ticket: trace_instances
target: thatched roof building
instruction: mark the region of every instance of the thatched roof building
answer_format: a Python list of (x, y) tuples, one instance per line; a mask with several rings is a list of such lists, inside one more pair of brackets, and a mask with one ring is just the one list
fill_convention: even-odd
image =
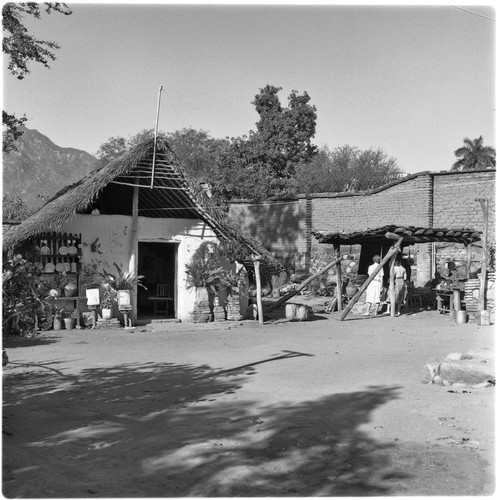
[(61, 190), (36, 213), (5, 234), (3, 243), (5, 251), (14, 251), (32, 238), (44, 232), (57, 230), (76, 214), (88, 214), (97, 209), (102, 214), (135, 215), (152, 218), (169, 218), (200, 219), (211, 227), (220, 241), (222, 246), (234, 260), (251, 266), (254, 257), (260, 258), (261, 264), (267, 267), (280, 267), (272, 255), (254, 239), (244, 233), (229, 217), (222, 208), (214, 204), (201, 188), (192, 180), (180, 165), (174, 153), (165, 140), (159, 138), (154, 153), (154, 139), (149, 140), (135, 147), (126, 154), (104, 166), (91, 172), (79, 181)]

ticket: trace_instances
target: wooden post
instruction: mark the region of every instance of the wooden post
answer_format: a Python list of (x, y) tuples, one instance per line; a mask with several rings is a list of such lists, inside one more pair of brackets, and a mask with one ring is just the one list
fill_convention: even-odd
[(467, 275), (468, 280), (470, 277), (471, 257), (472, 248), (472, 244), (470, 243), (469, 242), (466, 246), (466, 255)]
[(386, 233), (386, 237), (390, 239), (397, 239), (396, 243), (392, 246), (373, 273), (371, 274), (363, 284), (358, 291), (350, 301), (346, 308), (343, 312), (340, 318), (341, 322), (345, 318), (355, 304), (371, 282), (376, 276), (390, 258), (391, 257), (395, 258), (395, 256), (399, 250), (402, 242), (403, 238), (394, 233)]
[(394, 268), (396, 256), (396, 252), (390, 257), (389, 268), (389, 287), (390, 309), (390, 317), (394, 317), (396, 312), (395, 295), (395, 289)]
[(336, 259), (322, 269), (317, 273), (308, 278), (303, 282), (294, 290), (290, 292), (276, 302), (270, 305), (267, 310), (268, 312), (276, 309), (292, 297), (296, 295), (308, 284), (317, 278), (339, 262), (339, 259)]
[(257, 308), (259, 324), (263, 324), (264, 322), (263, 316), (262, 295), (261, 283), (260, 270), (260, 259), (257, 255), (253, 260), (254, 264), (254, 267), (256, 282)]
[[(138, 230), (139, 200), (139, 187), (135, 185), (133, 189), (132, 210), (132, 218), (130, 234), (129, 249), (129, 256), (128, 271), (138, 275), (138, 271), (137, 267), (138, 263), (138, 241), (137, 234)], [(137, 319), (137, 286), (135, 286), (132, 294), (131, 295), (131, 301), (133, 308), (130, 313), (135, 324)]]
[(340, 243), (334, 243), (335, 258), (337, 259), (336, 268), (336, 277), (337, 285), (335, 293), (337, 300), (337, 311), (342, 311), (342, 282), (341, 284), (342, 278), (341, 268), (340, 251)]
[(477, 200), (479, 201), (483, 212), (483, 227), (482, 250), (481, 272), (480, 285), (480, 290), (478, 302), (478, 311), (480, 312), (485, 310), (485, 299), (486, 285), (487, 263), (487, 245), (488, 223), (488, 198), (478, 198)]

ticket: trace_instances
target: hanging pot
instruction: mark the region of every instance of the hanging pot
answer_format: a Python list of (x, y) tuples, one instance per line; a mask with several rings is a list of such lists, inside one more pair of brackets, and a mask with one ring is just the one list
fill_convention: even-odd
[(346, 296), (350, 298), (354, 296), (358, 290), (358, 289), (355, 285), (351, 284), (350, 284), (346, 286)]
[(76, 296), (77, 292), (77, 284), (72, 282), (68, 282), (64, 287), (64, 292), (66, 297), (72, 297)]

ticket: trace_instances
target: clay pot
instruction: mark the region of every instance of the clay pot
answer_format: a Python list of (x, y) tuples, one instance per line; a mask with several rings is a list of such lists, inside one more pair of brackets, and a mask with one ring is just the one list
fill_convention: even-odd
[(65, 329), (70, 330), (74, 329), (75, 325), (75, 318), (69, 317), (71, 318), (64, 318)]
[(355, 285), (351, 284), (348, 284), (345, 291), (347, 296), (347, 297), (351, 298), (352, 297), (357, 293), (358, 289)]
[(104, 320), (108, 320), (112, 319), (112, 309), (108, 308), (102, 308), (101, 313), (102, 319)]
[(63, 323), (61, 318), (54, 318), (53, 323), (53, 329), (56, 330), (62, 330), (63, 326), (62, 327)]
[(77, 285), (76, 283), (68, 282), (64, 287), (64, 293), (66, 297), (72, 297), (76, 296), (77, 292)]
[(131, 307), (131, 295), (130, 290), (118, 290), (117, 295), (118, 306), (121, 310), (121, 308), (125, 309)]

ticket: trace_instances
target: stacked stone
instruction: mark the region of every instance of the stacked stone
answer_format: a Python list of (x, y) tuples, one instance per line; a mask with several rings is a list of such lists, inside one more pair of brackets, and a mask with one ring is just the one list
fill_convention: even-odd
[(240, 301), (238, 296), (229, 296), (228, 298), (226, 319), (229, 321), (239, 321), (243, 319), (243, 317), (240, 313)]
[(215, 322), (219, 322), (226, 321), (226, 312), (223, 306), (219, 305), (215, 305), (213, 309), (213, 321)]
[(465, 283), (465, 292), (464, 299), (467, 313), (473, 318), (478, 309), (478, 304), (480, 284), (480, 279), (468, 279)]
[(97, 328), (100, 329), (119, 329), (121, 326), (119, 321), (117, 318), (113, 318), (109, 320), (104, 320), (100, 318), (97, 321)]
[(201, 323), (208, 322), (212, 321), (212, 313), (209, 301), (203, 301), (199, 302), (195, 302), (193, 311), (192, 316), (192, 321)]

